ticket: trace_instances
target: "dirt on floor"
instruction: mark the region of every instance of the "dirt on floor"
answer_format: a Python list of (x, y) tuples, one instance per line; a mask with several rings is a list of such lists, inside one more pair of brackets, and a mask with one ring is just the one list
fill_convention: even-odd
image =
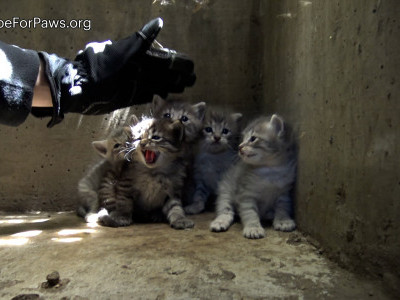
[(383, 290), (380, 282), (366, 279), (342, 269), (322, 255), (320, 250), (298, 231), (290, 233), (278, 232), (269, 227), (266, 238), (258, 240), (248, 240), (243, 237), (241, 224), (236, 223), (225, 233), (213, 233), (209, 231), (209, 224), (213, 217), (211, 212), (192, 217), (196, 224), (194, 229), (181, 231), (172, 229), (166, 224), (136, 224), (123, 228), (91, 227), (71, 212), (48, 213), (44, 212), (19, 215), (0, 214), (0, 299), (235, 299), (395, 299)]

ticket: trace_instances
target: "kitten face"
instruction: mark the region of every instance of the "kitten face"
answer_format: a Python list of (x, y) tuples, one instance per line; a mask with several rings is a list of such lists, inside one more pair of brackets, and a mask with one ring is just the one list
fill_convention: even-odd
[(239, 128), (239, 123), (241, 119), (242, 115), (240, 113), (230, 114), (225, 113), (216, 111), (209, 111), (206, 116), (204, 123), (203, 130), (202, 148), (206, 151), (212, 153), (219, 153), (235, 147)]
[(153, 124), (154, 120), (155, 119), (143, 116), (141, 120), (140, 120), (134, 115), (133, 114), (130, 120), (130, 125), (129, 127), (125, 127), (125, 130), (128, 136), (129, 136), (129, 140), (126, 151), (127, 152), (127, 156), (131, 155), (133, 151), (135, 151), (139, 145), (142, 136), (149, 127)]
[(282, 118), (277, 115), (273, 115), (271, 119), (265, 118), (260, 118), (251, 123), (243, 132), (243, 138), (242, 142), (239, 146), (239, 155), (244, 162), (256, 166), (274, 166), (279, 164), (286, 153), (288, 142), (285, 138), (286, 136), (286, 131), (285, 124)]
[(94, 149), (104, 158), (111, 162), (118, 162), (124, 160), (126, 144), (128, 140), (128, 136), (124, 128), (119, 128), (114, 130), (106, 140), (96, 141), (92, 142)]
[(139, 144), (136, 158), (148, 168), (154, 168), (163, 167), (174, 161), (181, 153), (181, 147), (184, 137), (184, 128), (180, 121), (173, 122), (168, 119), (160, 119), (154, 121), (152, 125), (144, 133)]
[(162, 118), (169, 119), (174, 121), (178, 120), (184, 125), (185, 133), (185, 142), (191, 142), (195, 141), (198, 137), (201, 131), (205, 110), (206, 103), (202, 102), (192, 105), (184, 101), (180, 100), (164, 100), (156, 96), (153, 100), (153, 113), (155, 118)]

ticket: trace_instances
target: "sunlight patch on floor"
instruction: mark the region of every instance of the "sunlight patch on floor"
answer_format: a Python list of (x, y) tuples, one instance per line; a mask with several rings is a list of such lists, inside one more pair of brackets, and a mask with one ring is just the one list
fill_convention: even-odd
[(51, 240), (56, 242), (65, 243), (72, 243), (81, 241), (84, 238), (80, 237), (70, 237), (68, 238), (52, 238)]
[(42, 230), (33, 230), (29, 231), (21, 232), (11, 235), (13, 237), (34, 237), (40, 235), (42, 232)]
[(21, 237), (15, 238), (11, 238), (7, 237), (9, 238), (0, 238), (0, 246), (19, 246), (27, 244), (29, 242), (29, 238), (19, 238)]

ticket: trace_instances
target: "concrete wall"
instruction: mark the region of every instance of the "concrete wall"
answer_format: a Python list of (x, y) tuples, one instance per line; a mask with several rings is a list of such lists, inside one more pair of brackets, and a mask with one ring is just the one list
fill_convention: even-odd
[(282, 112), (294, 125), (299, 135), (299, 172), (297, 188), (297, 221), (301, 229), (319, 240), (325, 249), (343, 265), (359, 267), (382, 277), (390, 284), (399, 286), (400, 260), (399, 196), (400, 192), (400, 138), (399, 131), (400, 124), (399, 79), (398, 71), (400, 67), (399, 44), (400, 7), (398, 1), (273, 1), (260, 3), (261, 21), (264, 32), (264, 76), (263, 85), (265, 110)]
[[(296, 216), (300, 229), (316, 238), (331, 256), (343, 264), (374, 273), (394, 285), (400, 276), (399, 207), (398, 196), (400, 191), (399, 156), (399, 75), (399, 7), (397, 0), (309, 1), (279, 0), (227, 1), (95, 1), (33, 1), (19, 0), (0, 7), (0, 16), (2, 20), (18, 17), (23, 20), (38, 17), (45, 19), (91, 19), (91, 30), (67, 29), (0, 29), (0, 39), (23, 47), (54, 52), (70, 58), (89, 41), (124, 38), (154, 16), (164, 17), (164, 27), (158, 41), (169, 47), (188, 53), (195, 59), (198, 78), (196, 85), (184, 93), (188, 100), (229, 105), (250, 117), (258, 113), (279, 112), (293, 124), (299, 135), (299, 175), (296, 190)], [(0, 127), (0, 210), (68, 210), (74, 208), (76, 199), (76, 184), (90, 164), (96, 160), (89, 142), (102, 138), (131, 112), (141, 112), (147, 107), (137, 107), (104, 116), (90, 117), (69, 114), (63, 123), (50, 130), (45, 127), (46, 121), (31, 117), (19, 128)], [(167, 2), (176, 2), (172, 5), (161, 5)]]
[[(261, 57), (261, 52), (254, 52), (251, 46), (256, 37), (251, 34), (253, 25), (251, 21), (253, 6), (237, 0), (228, 7), (220, 2), (201, 6), (192, 1), (178, 1), (173, 5), (163, 5), (161, 1), (115, 1), (26, 1), (22, 0), (0, 7), (0, 19), (5, 20), (17, 17), (21, 20), (28, 20), (39, 16), (42, 20), (55, 19), (69, 20), (76, 19), (90, 19), (91, 30), (86, 31), (82, 29), (6, 28), (0, 28), (0, 40), (27, 48), (42, 50), (71, 58), (89, 42), (110, 39), (120, 39), (133, 33), (154, 17), (161, 16), (164, 20), (164, 27), (157, 40), (165, 46), (190, 54), (196, 62), (196, 70), (198, 77), (195, 87), (186, 90), (185, 97), (192, 102), (204, 101), (212, 103), (232, 105), (235, 109), (252, 114), (260, 110), (261, 94), (257, 99), (253, 97), (253, 70), (256, 63), (253, 59), (254, 53)], [(111, 129), (124, 121), (127, 115), (133, 112), (140, 113), (149, 109), (145, 107), (135, 107), (105, 116), (82, 116), (74, 114), (67, 115), (64, 122), (51, 129), (46, 128), (47, 120), (41, 120), (31, 117), (21, 126), (15, 129), (0, 125), (0, 210), (12, 211), (17, 210), (63, 210), (75, 208), (77, 183), (87, 169), (97, 158), (90, 145), (91, 141), (104, 138)]]

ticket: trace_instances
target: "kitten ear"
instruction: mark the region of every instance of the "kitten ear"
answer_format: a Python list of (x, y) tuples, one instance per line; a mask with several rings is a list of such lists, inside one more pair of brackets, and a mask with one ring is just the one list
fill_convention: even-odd
[(204, 102), (199, 102), (199, 103), (192, 105), (192, 107), (194, 110), (197, 116), (200, 120), (203, 120), (204, 118), (205, 113), (206, 109), (206, 103)]
[(159, 96), (158, 95), (154, 95), (152, 102), (152, 111), (154, 112), (158, 110), (165, 102), (165, 100)]
[(272, 129), (274, 130), (274, 131), (280, 139), (283, 135), (285, 130), (284, 120), (279, 115), (275, 114), (271, 117), (271, 119), (268, 126)]
[[(132, 130), (130, 126), (126, 126), (122, 128), (124, 129), (123, 130), (128, 137), (128, 138), (132, 138), (133, 136)], [(130, 125), (133, 126), (137, 124), (132, 124), (134, 125)]]
[(180, 142), (182, 142), (184, 138), (184, 127), (180, 121), (178, 120), (177, 120), (170, 124), (170, 126), (172, 129), (174, 138), (178, 140)]
[(233, 121), (237, 123), (241, 121), (242, 117), (242, 114), (240, 113), (234, 113), (230, 115), (232, 116), (231, 117)]
[(130, 126), (134, 126), (139, 123), (139, 121), (138, 117), (134, 114), (133, 114), (128, 118), (127, 125)]
[(100, 156), (104, 157), (105, 158), (107, 154), (107, 140), (104, 140), (100, 141), (96, 141), (92, 142), (92, 145), (96, 151), (96, 152), (100, 154)]

